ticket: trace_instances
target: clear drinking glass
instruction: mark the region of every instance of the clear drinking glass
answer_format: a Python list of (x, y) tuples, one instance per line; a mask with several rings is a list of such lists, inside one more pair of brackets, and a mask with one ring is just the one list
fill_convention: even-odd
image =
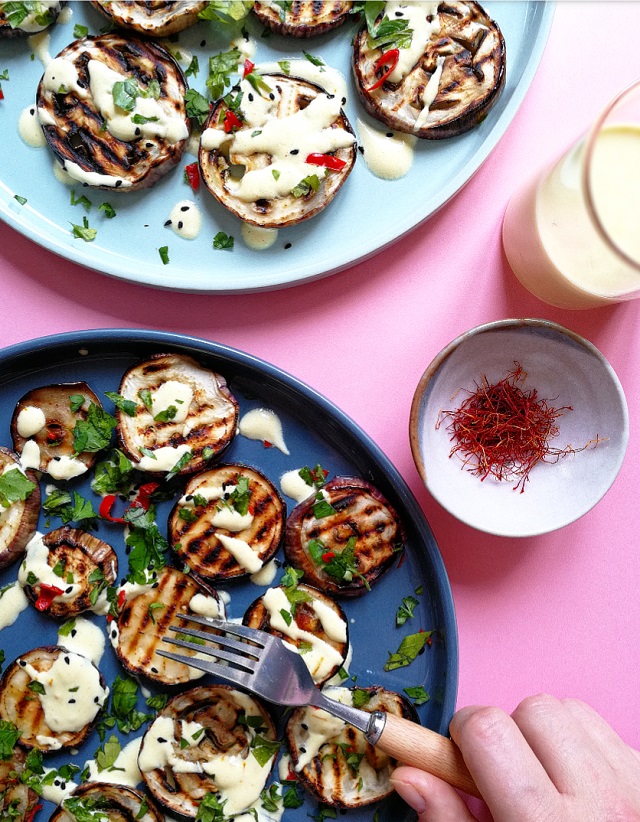
[(580, 309), (640, 297), (640, 79), (617, 95), (600, 115), (590, 130), (558, 160), (513, 195), (507, 207), (503, 224), (503, 244), (510, 266), (521, 283), (539, 299), (559, 307)]

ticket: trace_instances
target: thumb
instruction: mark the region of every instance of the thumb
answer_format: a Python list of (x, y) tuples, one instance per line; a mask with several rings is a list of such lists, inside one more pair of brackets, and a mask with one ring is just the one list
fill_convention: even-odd
[(418, 769), (406, 766), (397, 767), (391, 777), (392, 785), (398, 793), (418, 814), (419, 822), (477, 822), (476, 817), (472, 815), (464, 801), (455, 789), (447, 783), (432, 775)]

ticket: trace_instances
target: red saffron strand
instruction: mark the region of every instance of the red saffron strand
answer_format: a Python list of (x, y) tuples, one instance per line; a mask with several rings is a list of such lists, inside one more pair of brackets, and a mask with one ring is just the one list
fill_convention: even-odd
[(517, 481), (513, 489), (523, 492), (532, 469), (540, 462), (554, 463), (569, 455), (602, 441), (598, 436), (580, 448), (574, 448), (569, 444), (562, 448), (553, 447), (550, 443), (560, 432), (556, 422), (565, 412), (573, 410), (572, 406), (552, 407), (547, 399), (540, 398), (536, 389), (523, 390), (527, 375), (519, 362), (514, 362), (514, 369), (496, 383), (490, 384), (484, 375), (457, 409), (441, 411), (436, 425), (438, 429), (444, 420), (448, 420), (447, 431), (453, 444), (449, 457), (458, 456), (466, 469), (482, 481), (491, 476), (498, 481)]

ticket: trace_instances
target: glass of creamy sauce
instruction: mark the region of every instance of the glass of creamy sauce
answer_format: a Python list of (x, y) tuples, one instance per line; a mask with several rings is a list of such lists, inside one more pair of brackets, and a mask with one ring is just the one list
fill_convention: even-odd
[(640, 231), (637, 224), (640, 211), (640, 81), (636, 81), (613, 99), (597, 119), (591, 129), (557, 161), (537, 175), (512, 196), (506, 211), (503, 224), (503, 244), (510, 266), (523, 285), (542, 301), (563, 308), (581, 309), (640, 297)]

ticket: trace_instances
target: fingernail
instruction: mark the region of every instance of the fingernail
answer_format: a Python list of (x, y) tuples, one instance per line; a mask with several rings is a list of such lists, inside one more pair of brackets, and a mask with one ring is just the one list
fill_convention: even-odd
[(412, 784), (398, 780), (393, 780), (394, 787), (401, 797), (419, 814), (425, 810), (426, 806), (426, 800)]

